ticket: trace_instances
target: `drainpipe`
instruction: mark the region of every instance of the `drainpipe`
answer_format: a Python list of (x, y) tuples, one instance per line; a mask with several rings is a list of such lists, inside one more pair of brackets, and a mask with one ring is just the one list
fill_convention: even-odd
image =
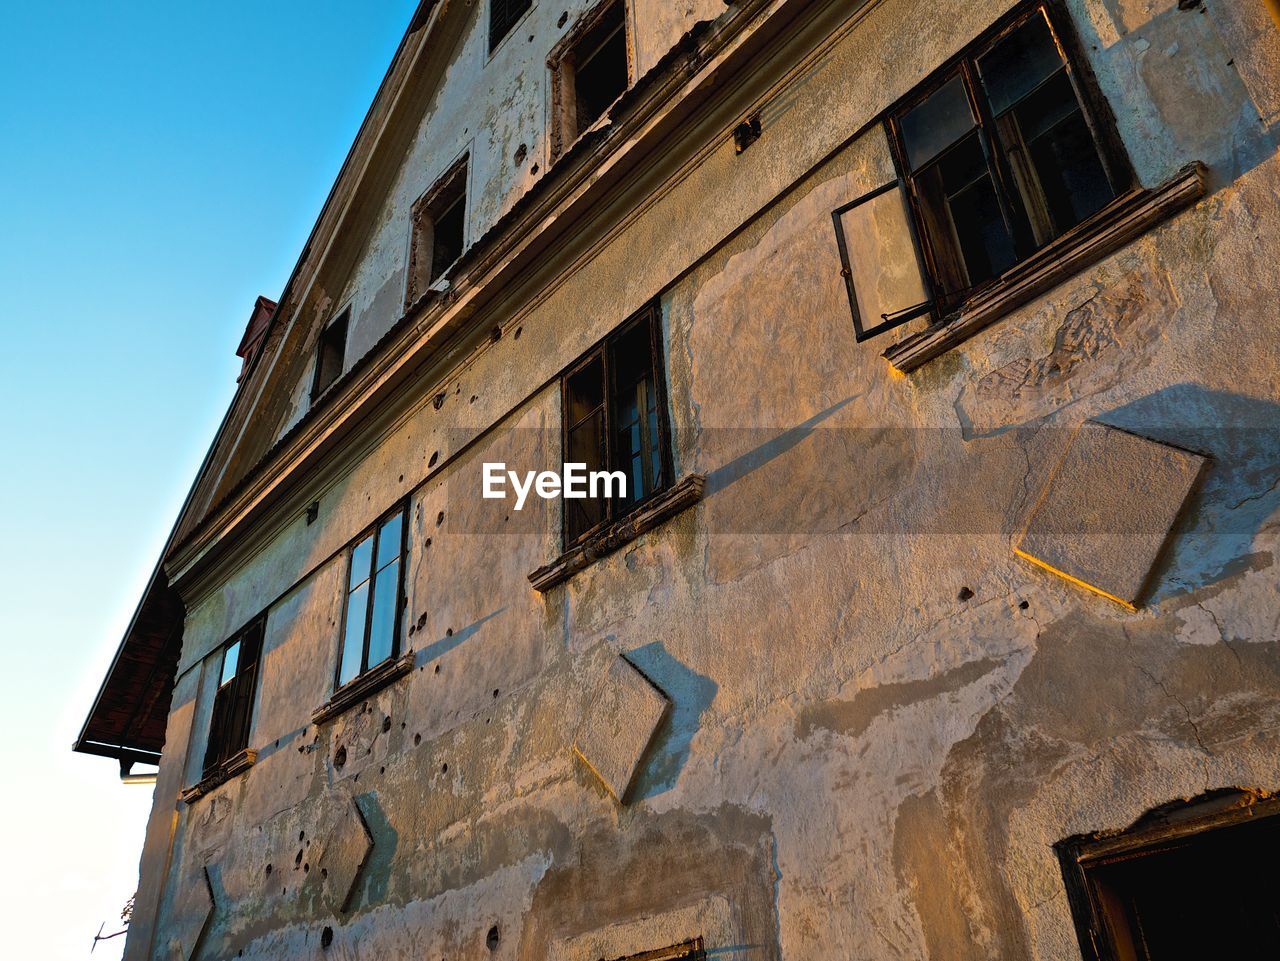
[(120, 760), (120, 779), (122, 784), (129, 785), (154, 785), (157, 780), (157, 771), (135, 774), (131, 772), (134, 761)]

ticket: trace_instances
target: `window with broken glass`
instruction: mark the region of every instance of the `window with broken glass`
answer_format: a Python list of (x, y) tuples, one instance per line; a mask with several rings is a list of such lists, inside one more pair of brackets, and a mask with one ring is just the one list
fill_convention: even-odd
[(630, 75), (625, 4), (620, 0), (608, 0), (585, 15), (566, 38), (557, 44), (549, 59), (553, 75), (553, 156), (561, 153), (582, 133), (592, 126), (626, 90), (630, 82)]
[(659, 309), (656, 304), (647, 307), (577, 362), (562, 378), (564, 421), (563, 451), (565, 463), (585, 463), (587, 471), (621, 471), (626, 478), (624, 495), (611, 498), (564, 498), (566, 549), (607, 523), (617, 520), (670, 484), (672, 475)]
[(340, 688), (366, 672), (399, 654), (401, 613), (403, 609), (403, 574), (406, 539), (405, 508), (402, 503), (362, 535), (350, 549), (342, 639), (337, 672), (337, 684)]
[(863, 339), (919, 316), (947, 314), (1010, 269), (1101, 210), (1130, 184), (1132, 173), (1079, 57), (1073, 56), (1074, 40), (1054, 3), (1038, 2), (1026, 7), (966, 51), (886, 116), (886, 127), (900, 177), (834, 212), (858, 339)]
[(410, 274), (406, 297), (408, 305), (412, 305), (460, 258), (465, 248), (466, 222), (466, 197), (468, 157), (464, 156), (415, 204), (412, 213), (412, 230), (410, 256)]
[(310, 399), (313, 404), (343, 373), (350, 312), (349, 308), (342, 311), (327, 324), (321, 333), (317, 344), (315, 365)]
[(246, 749), (248, 744), (266, 616), (261, 616), (225, 644), (219, 654), (219, 672), (203, 766), (203, 776), (209, 776), (222, 764)]

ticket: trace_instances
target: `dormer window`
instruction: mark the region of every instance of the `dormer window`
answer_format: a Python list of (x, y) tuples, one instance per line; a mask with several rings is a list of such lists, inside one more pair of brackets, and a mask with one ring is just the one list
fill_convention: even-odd
[(349, 308), (342, 312), (323, 329), (317, 346), (315, 368), (310, 399), (313, 404), (343, 373), (350, 312)]
[(553, 77), (553, 155), (559, 155), (598, 120), (628, 88), (631, 74), (629, 60), (625, 4), (620, 0), (608, 0), (583, 17), (570, 34), (557, 44), (548, 61)]
[(410, 262), (410, 279), (406, 295), (406, 306), (412, 306), (436, 283), (461, 256), (465, 248), (468, 157), (464, 156), (414, 205), (412, 216), (412, 232)]

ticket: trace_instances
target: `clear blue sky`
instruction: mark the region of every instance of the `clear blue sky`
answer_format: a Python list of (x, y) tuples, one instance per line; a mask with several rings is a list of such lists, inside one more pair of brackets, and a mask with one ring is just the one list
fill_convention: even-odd
[[(233, 354), (257, 294), (278, 297), (416, 4), (413, 0), (233, 0), (217, 4), (6, 0), (0, 8), (0, 268), (0, 452), (0, 645), (0, 731), (4, 732), (0, 890), (6, 956), (55, 960), (88, 958), (92, 937), (133, 892), (150, 789), (120, 785), (114, 761), (70, 754), (70, 745), (232, 392), (239, 362)], [(99, 946), (93, 959), (118, 959), (122, 938)]]

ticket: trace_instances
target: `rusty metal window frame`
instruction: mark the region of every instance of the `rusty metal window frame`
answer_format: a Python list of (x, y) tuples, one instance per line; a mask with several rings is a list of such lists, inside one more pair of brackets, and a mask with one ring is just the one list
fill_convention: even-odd
[[(1133, 174), (1128, 156), (1116, 132), (1110, 110), (1097, 85), (1061, 0), (1036, 0), (1019, 5), (884, 113), (884, 122), (897, 179), (843, 207), (837, 214), (898, 185), (904, 190), (911, 216), (912, 237), (932, 301), (866, 325), (857, 314), (847, 260), (843, 260), (859, 341), (923, 315), (949, 314), (981, 291), (999, 282), (999, 278), (1071, 228), (1037, 244), (1031, 233), (1031, 219), (1005, 150), (1000, 144), (989, 103), (978, 74), (978, 61), (1009, 35), (1038, 17), (1043, 17), (1064, 61), (1063, 70), (1075, 95), (1114, 200), (1132, 184)], [(1004, 223), (1014, 249), (1013, 263), (993, 276), (963, 289), (948, 289), (942, 278), (958, 271), (950, 264), (951, 252), (941, 247), (928, 228), (918, 184), (919, 175), (939, 160), (935, 156), (912, 171), (901, 127), (902, 117), (959, 77), (974, 119), (973, 134), (977, 136)], [(942, 156), (962, 142), (958, 141), (941, 151)], [(1038, 87), (1018, 98), (1020, 103)]]
[[(265, 630), (266, 613), (259, 615), (225, 642), (218, 650), (218, 682), (215, 690), (201, 775), (206, 778), (221, 765), (247, 748), (252, 724)], [(234, 650), (236, 660), (231, 676), (227, 676), (227, 660)]]
[(351, 308), (349, 304), (341, 310), (335, 313), (331, 320), (327, 322), (317, 339), (316, 356), (309, 401), (313, 404), (343, 375), (345, 363), (345, 351), (350, 328)]
[[(397, 658), (401, 651), (403, 613), (406, 600), (405, 585), (409, 521), (408, 498), (403, 498), (362, 531), (346, 548), (346, 577), (343, 583), (342, 615), (339, 625), (337, 656), (334, 671), (334, 689), (339, 691), (357, 682), (372, 670)], [(400, 520), (399, 541), (396, 558), (395, 597), (389, 654), (373, 663), (369, 662), (371, 635), (377, 595), (378, 577), (391, 562), (380, 569), (377, 565), (382, 532), (387, 523), (398, 516)], [(352, 596), (363, 585), (368, 585), (362, 618), (363, 622), (360, 635), (361, 653), (359, 665), (355, 673), (344, 681), (342, 674)], [(370, 541), (369, 571), (367, 577), (352, 587), (353, 568), (357, 550), (366, 540)]]
[(619, 343), (639, 325), (648, 325), (649, 362), (654, 384), (657, 428), (657, 437), (651, 439), (659, 455), (659, 475), (641, 498), (628, 501), (621, 511), (613, 498), (604, 500), (601, 518), (595, 523), (580, 530), (573, 530), (570, 521), (571, 500), (562, 498), (563, 543), (566, 550), (631, 514), (672, 486), (674, 471), (667, 393), (665, 361), (662, 340), (662, 319), (660, 305), (654, 300), (613, 330), (562, 373), (560, 379), (562, 414), (561, 448), (563, 460), (569, 457), (571, 432), (596, 413), (597, 407), (577, 422), (570, 423), (570, 381), (598, 361), (601, 366), (602, 399), (599, 409), (601, 417), (600, 466), (587, 469), (622, 470), (630, 479), (630, 471), (616, 461), (613, 440), (617, 416), (615, 408), (619, 393), (615, 378), (616, 358), (613, 351)]
[(1243, 789), (1225, 789), (1158, 808), (1124, 831), (1072, 836), (1054, 844), (1084, 961), (1144, 961), (1149, 957), (1140, 920), (1125, 899), (1124, 892), (1106, 873), (1107, 869), (1205, 844), (1236, 828), (1263, 827), (1273, 831), (1280, 829), (1280, 798)]

